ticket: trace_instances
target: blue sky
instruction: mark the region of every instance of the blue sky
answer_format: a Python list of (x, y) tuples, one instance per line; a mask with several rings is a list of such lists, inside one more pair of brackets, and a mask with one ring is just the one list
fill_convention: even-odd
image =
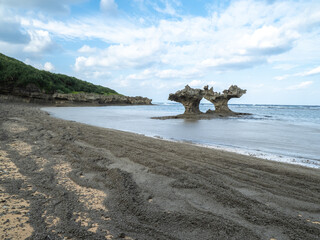
[(191, 0), (187, 1), (179, 0), (81, 0), (0, 0), (0, 52), (20, 60), (35, 67), (53, 72), (67, 74), (97, 84), (112, 88), (123, 94), (133, 96), (141, 95), (151, 98), (155, 101), (166, 101), (169, 94), (182, 88), (187, 84), (197, 89), (207, 85), (213, 86), (215, 91), (222, 91), (234, 83), (248, 92), (241, 99), (235, 99), (230, 103), (275, 104), (301, 104), (320, 105), (320, 1), (268, 0)]

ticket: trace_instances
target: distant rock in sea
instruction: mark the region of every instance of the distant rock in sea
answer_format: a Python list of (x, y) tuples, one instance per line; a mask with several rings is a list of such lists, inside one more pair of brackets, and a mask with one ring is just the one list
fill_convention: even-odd
[(209, 109), (207, 113), (214, 113), (212, 112), (218, 113), (233, 114), (234, 112), (229, 109), (228, 104), (228, 103), (231, 98), (239, 98), (244, 94), (246, 93), (246, 90), (240, 88), (236, 85), (231, 85), (228, 90), (224, 90), (223, 93), (213, 91), (213, 87), (210, 88), (207, 86), (204, 87), (204, 98), (214, 104), (215, 108), (215, 111), (210, 110)]
[[(184, 89), (180, 90), (173, 94), (170, 94), (168, 100), (169, 100), (181, 103), (185, 108), (185, 112), (182, 114), (174, 116), (158, 117), (153, 118), (156, 119), (172, 119), (176, 118), (193, 119), (208, 119), (212, 118), (225, 117), (239, 115), (251, 115), (244, 113), (237, 113), (230, 110), (228, 106), (228, 101), (232, 98), (239, 98), (246, 93), (246, 90), (242, 89), (235, 85), (230, 86), (229, 89), (223, 91), (223, 93), (218, 92), (214, 92), (212, 87), (205, 86), (204, 90), (191, 88), (190, 86), (186, 85)], [(216, 110), (209, 110), (205, 113), (202, 113), (199, 108), (200, 101), (204, 98), (214, 104)]]

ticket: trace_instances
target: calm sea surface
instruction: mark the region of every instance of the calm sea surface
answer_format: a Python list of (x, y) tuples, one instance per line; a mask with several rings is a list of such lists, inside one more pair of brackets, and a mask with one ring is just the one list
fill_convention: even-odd
[[(226, 150), (255, 156), (271, 160), (291, 163), (316, 168), (320, 168), (320, 106), (252, 105), (229, 105), (230, 109), (236, 112), (244, 112), (254, 114), (250, 116), (221, 119), (201, 120), (185, 120), (179, 119), (159, 120), (151, 119), (151, 117), (176, 115), (181, 113), (185, 110), (181, 104), (169, 103), (159, 103), (159, 104), (148, 106), (118, 106), (96, 107), (51, 107), (43, 109), (55, 117), (107, 128), (122, 130), (175, 141), (183, 141)], [(212, 104), (202, 103), (199, 108), (204, 112), (213, 106)]]

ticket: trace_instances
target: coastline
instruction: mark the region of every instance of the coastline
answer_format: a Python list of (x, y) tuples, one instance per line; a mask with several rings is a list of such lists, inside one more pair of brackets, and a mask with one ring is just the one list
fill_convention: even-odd
[[(61, 108), (55, 107), (45, 107), (40, 109), (49, 113), (51, 116), (66, 120), (69, 120), (100, 127), (141, 134), (145, 136), (160, 138), (166, 140), (190, 143), (207, 147), (241, 154), (279, 162), (284, 162), (314, 168), (320, 168), (320, 162), (317, 142), (320, 141), (320, 135), (316, 135), (320, 124), (314, 126), (301, 123), (298, 118), (294, 123), (287, 119), (279, 119), (281, 116), (270, 116), (266, 117), (259, 111), (249, 117), (223, 118), (219, 118), (208, 120), (198, 120), (172, 119), (167, 121), (155, 120), (153, 116), (160, 115), (173, 115), (180, 111), (173, 107), (167, 108), (163, 104), (151, 106), (121, 106), (99, 107), (65, 107)], [(253, 109), (246, 109), (248, 112), (253, 111)], [(267, 125), (268, 132), (264, 131)], [(205, 106), (201, 110), (205, 112)]]
[[(256, 158), (261, 160), (274, 162), (276, 163), (280, 162), (281, 163), (309, 168), (316, 169), (320, 170), (320, 168), (318, 164), (309, 160), (312, 164), (311, 166), (309, 162), (302, 162), (304, 161), (299, 162), (297, 161), (292, 157), (284, 157), (282, 156), (280, 157), (275, 154), (261, 152), (261, 151), (246, 150), (239, 148), (232, 147), (228, 147), (217, 145), (200, 144), (200, 143), (185, 141), (169, 139), (156, 136), (140, 134), (136, 133), (138, 135), (149, 137), (151, 138), (169, 142), (173, 142), (178, 143), (187, 144), (202, 148), (206, 148), (229, 153), (234, 154), (236, 154), (244, 156)], [(277, 158), (277, 160), (273, 159)]]
[(57, 93), (53, 94), (46, 94), (38, 92), (30, 92), (21, 90), (21, 92), (10, 94), (4, 94), (0, 92), (0, 102), (24, 103), (28, 103), (37, 104), (45, 106), (53, 106), (57, 107), (59, 106), (63, 107), (76, 106), (99, 106), (122, 105), (152, 105), (152, 99), (140, 96), (132, 97), (121, 95), (102, 95), (89, 93), (67, 94), (61, 94)]
[[(38, 105), (0, 102), (1, 115), (0, 156), (3, 169), (0, 176), (1, 186), (1, 209), (6, 209), (0, 220), (2, 238), (6, 233), (10, 236), (29, 236), (33, 239), (43, 239), (46, 235), (53, 239), (59, 239), (64, 237), (94, 239), (220, 239), (290, 239), (294, 238), (315, 239), (320, 235), (320, 170), (260, 159), (244, 155), (197, 146), (191, 144), (167, 141), (151, 138), (136, 134), (101, 128), (55, 118), (40, 110)], [(11, 228), (18, 225), (18, 219), (23, 222), (23, 227), (16, 228), (19, 233), (13, 233)], [(15, 212), (19, 204), (25, 206), (19, 214)]]

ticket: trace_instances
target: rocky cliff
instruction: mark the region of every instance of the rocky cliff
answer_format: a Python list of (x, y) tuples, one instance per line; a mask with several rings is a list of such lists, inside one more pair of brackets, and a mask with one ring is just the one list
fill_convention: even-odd
[(73, 94), (61, 94), (57, 93), (59, 94), (53, 94), (53, 98), (56, 103), (90, 103), (102, 105), (117, 104), (143, 105), (148, 105), (152, 104), (152, 100), (148, 98), (139, 96), (134, 97), (130, 97), (121, 95), (107, 95), (89, 94), (85, 93)]
[(15, 88), (10, 91), (0, 88), (0, 95), (1, 99), (12, 101), (18, 101), (39, 103), (43, 104), (66, 105), (109, 105), (113, 104), (136, 105), (150, 105), (152, 101), (151, 99), (144, 97), (136, 96), (138, 97), (131, 97), (120, 95), (104, 95), (92, 93), (85, 93), (67, 94), (59, 93), (49, 94), (45, 93), (34, 85), (30, 84), (23, 88)]

